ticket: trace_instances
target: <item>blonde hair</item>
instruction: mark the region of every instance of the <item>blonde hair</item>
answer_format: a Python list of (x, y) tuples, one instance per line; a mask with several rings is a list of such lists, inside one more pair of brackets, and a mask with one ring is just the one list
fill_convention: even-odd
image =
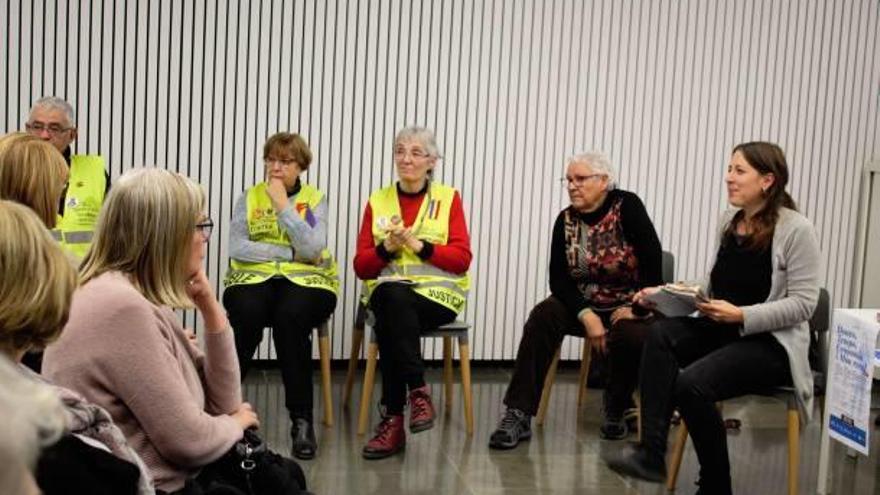
[(190, 255), (197, 222), (204, 209), (205, 199), (202, 189), (185, 176), (162, 169), (143, 168), (131, 170), (122, 175), (112, 188), (99, 215), (91, 248), (80, 266), (80, 282), (84, 284), (108, 271), (119, 271), (127, 274), (140, 293), (153, 304), (188, 309), (194, 305), (185, 290), (187, 276), (186, 269)]
[(68, 174), (68, 168), (62, 155), (49, 143), (29, 134), (21, 133), (13, 133), (0, 138), (0, 199), (14, 200), (31, 208), (37, 213), (46, 227), (55, 228), (59, 204), (65, 185), (64, 179)]
[(13, 201), (0, 200), (0, 349), (11, 355), (32, 348), (41, 348), (56, 339), (68, 318), (72, 296), (76, 286), (76, 272), (68, 258), (33, 211)]

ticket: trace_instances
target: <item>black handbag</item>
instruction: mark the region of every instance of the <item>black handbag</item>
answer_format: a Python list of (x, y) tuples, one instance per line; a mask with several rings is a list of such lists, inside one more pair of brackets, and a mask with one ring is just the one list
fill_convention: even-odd
[(304, 472), (296, 462), (271, 451), (255, 431), (250, 429), (245, 431), (243, 437), (222, 457), (204, 468), (198, 476), (187, 485), (187, 494), (224, 495), (300, 495), (306, 493), (306, 482)]

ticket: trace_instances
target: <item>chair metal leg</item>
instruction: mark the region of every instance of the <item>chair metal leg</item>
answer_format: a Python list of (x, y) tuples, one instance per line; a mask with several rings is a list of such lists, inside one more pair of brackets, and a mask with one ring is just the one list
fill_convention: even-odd
[(557, 350), (546, 375), (536, 418), (536, 425), (543, 426), (549, 402), (551, 391), (555, 377), (560, 357), (560, 349)]
[(447, 416), (451, 415), (453, 399), (453, 382), (454, 378), (453, 371), (453, 357), (452, 336), (443, 336), (443, 352), (444, 366), (443, 370), (444, 388), (444, 414)]
[(343, 389), (342, 404), (344, 408), (348, 407), (354, 380), (354, 378), (357, 368), (362, 344), (364, 336), (364, 329), (355, 327), (352, 336), (352, 344), (345, 385)]
[(371, 405), (371, 396), (374, 383), (378, 352), (378, 344), (372, 341), (368, 347), (366, 368), (363, 385), (359, 410), (357, 435), (363, 435), (366, 431), (369, 414), (369, 409)]
[(321, 369), (324, 410), (324, 424), (329, 427), (333, 427), (333, 412), (331, 380), (330, 357), (330, 345), (329, 336), (325, 335), (319, 337), (319, 352)]
[(586, 396), (586, 391), (591, 359), (591, 349), (589, 339), (585, 338), (583, 339), (582, 358), (578, 382), (578, 389), (577, 404), (578, 408), (582, 407), (584, 401)]
[(466, 424), (466, 429), (468, 436), (473, 435), (474, 429), (474, 421), (472, 397), (471, 376), (471, 371), (469, 357), (469, 346), (467, 342), (459, 338), (459, 346), (462, 386), (462, 391)]
[(669, 462), (666, 486), (667, 490), (674, 491), (676, 487), (678, 476), (688, 436), (688, 431), (685, 423), (682, 419), (678, 427), (678, 431)]
[(799, 450), (799, 412), (796, 404), (792, 405), (790, 404), (787, 412), (788, 426), (788, 491), (789, 495), (798, 495)]

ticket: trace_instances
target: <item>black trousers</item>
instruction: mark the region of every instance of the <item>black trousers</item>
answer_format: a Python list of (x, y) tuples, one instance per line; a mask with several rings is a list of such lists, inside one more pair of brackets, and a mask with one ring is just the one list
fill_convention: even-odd
[(407, 387), (411, 390), (424, 386), (424, 365), (421, 354), (420, 335), (424, 332), (435, 329), (439, 326), (453, 321), (457, 317), (455, 312), (416, 293), (407, 284), (385, 283), (378, 286), (373, 293), (370, 300), (370, 307), (376, 320), (374, 329), (380, 353), (379, 365), (382, 376), (383, 392), (382, 400), (389, 414), (402, 414), (406, 400)]
[(712, 493), (731, 493), (731, 479), (725, 431), (722, 418), (714, 403), (739, 396), (765, 391), (776, 386), (790, 385), (791, 378), (787, 354), (781, 344), (769, 333), (740, 337), (737, 325), (723, 324), (704, 318), (683, 317), (659, 320), (652, 326), (644, 349), (640, 377), (643, 446), (656, 455), (665, 456), (670, 418), (674, 408), (678, 408), (689, 430), (700, 464), (701, 487)]
[(336, 295), (326, 290), (299, 286), (282, 277), (275, 277), (258, 284), (231, 286), (224, 291), (223, 301), (235, 334), (236, 347), (242, 378), (244, 378), (252, 363), (253, 355), (262, 338), (264, 328), (272, 327), (276, 354), (280, 365), (285, 392), (285, 404), (292, 418), (305, 418), (312, 421), (313, 394), (312, 387), (312, 343), (311, 336), (314, 329), (329, 317), (336, 305)]
[[(585, 337), (585, 330), (582, 323), (555, 296), (550, 296), (533, 308), (525, 324), (518, 351), (513, 375), (504, 399), (505, 406), (521, 410), (531, 415), (536, 415), (546, 375), (554, 355), (565, 335)], [(619, 417), (627, 407), (631, 407), (633, 393), (637, 384), (642, 347), (649, 328), (649, 322), (642, 320), (622, 320), (611, 327), (610, 313), (599, 313), (605, 326), (610, 329), (607, 339), (608, 353), (608, 377), (604, 397), (604, 407), (606, 414), (612, 417)]]

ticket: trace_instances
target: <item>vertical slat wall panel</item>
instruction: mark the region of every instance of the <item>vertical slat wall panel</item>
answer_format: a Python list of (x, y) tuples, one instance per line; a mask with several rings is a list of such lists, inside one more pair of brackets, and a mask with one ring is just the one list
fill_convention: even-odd
[[(780, 142), (792, 165), (790, 191), (819, 231), (823, 255), (823, 278), (838, 305), (848, 305), (860, 168), (880, 151), (880, 4), (874, 0), (745, 0), (741, 1), (557, 0), (256, 0), (249, 2), (109, 0), (9, 0), (0, 6), (0, 133), (22, 129), (31, 102), (48, 93), (67, 98), (75, 107), (80, 131), (75, 150), (105, 155), (113, 179), (134, 166), (155, 165), (186, 173), (204, 185), (217, 229), (209, 248), (208, 273), (218, 288), (228, 260), (229, 219), (236, 196), (262, 176), (261, 145), (269, 134), (286, 129), (305, 135), (316, 157), (305, 179), (327, 193), (331, 211), (329, 246), (341, 265), (341, 295), (332, 323), (334, 359), (346, 357), (360, 285), (350, 268), (359, 222), (370, 191), (392, 180), (391, 141), (396, 130), (412, 122), (436, 129), (443, 156), (436, 175), (462, 192), (475, 255), (471, 271), (474, 283), (465, 318), (474, 324), (474, 359), (513, 359), (529, 308), (546, 295), (549, 234), (556, 214), (567, 202), (560, 183), (564, 157), (579, 149), (598, 148), (608, 151), (619, 170), (619, 184), (642, 196), (666, 248), (676, 255), (678, 279), (700, 276), (712, 258), (710, 238), (725, 202), (724, 171), (731, 146), (755, 138)], [(563, 357), (577, 358), (579, 347), (566, 342)], [(439, 357), (439, 344), (425, 343), (426, 356)], [(192, 312), (181, 314), (185, 325), (200, 327)]]

